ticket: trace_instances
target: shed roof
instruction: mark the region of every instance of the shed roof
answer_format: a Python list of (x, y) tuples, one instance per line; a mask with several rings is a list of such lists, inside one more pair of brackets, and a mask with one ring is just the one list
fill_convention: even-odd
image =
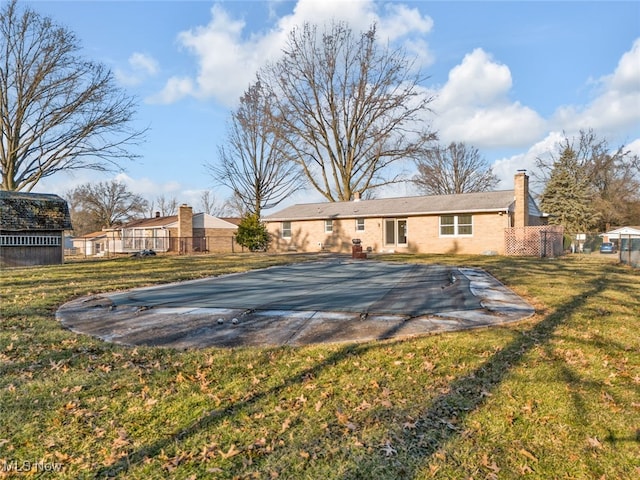
[(403, 197), (343, 202), (330, 202), (294, 205), (264, 217), (264, 221), (279, 221), (325, 219), (370, 217), (413, 216), (431, 214), (496, 212), (510, 210), (514, 203), (514, 190), (483, 192), (449, 195)]
[(66, 201), (57, 195), (37, 193), (6, 191), (0, 191), (0, 229), (8, 231), (40, 231), (63, 230), (72, 228), (69, 209)]

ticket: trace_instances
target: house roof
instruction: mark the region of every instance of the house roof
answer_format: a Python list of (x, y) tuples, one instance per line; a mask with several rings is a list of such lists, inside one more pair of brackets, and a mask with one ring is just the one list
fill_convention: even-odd
[(135, 220), (128, 223), (117, 229), (125, 228), (127, 229), (134, 228), (142, 228), (165, 227), (178, 221), (178, 215), (170, 215), (172, 216), (157, 217), (145, 219)]
[(57, 195), (25, 192), (0, 191), (0, 229), (11, 231), (40, 231), (63, 230), (72, 228), (68, 205), (66, 201)]
[(78, 240), (97, 239), (108, 236), (106, 231), (97, 231), (95, 232), (87, 233), (87, 234), (80, 236), (76, 237), (75, 236), (73, 240)]
[[(170, 215), (172, 216), (157, 217), (132, 221), (117, 229), (136, 229), (167, 228), (176, 226), (178, 221), (178, 215)], [(236, 229), (238, 226), (229, 219), (224, 219), (216, 217), (203, 213), (193, 214), (193, 228), (205, 228)]]
[(446, 195), (404, 197), (344, 202), (330, 202), (307, 204), (297, 204), (264, 217), (264, 221), (279, 221), (371, 217), (412, 216), (428, 214), (469, 213), (508, 211), (513, 207), (515, 195), (514, 190), (499, 191)]
[(619, 238), (620, 235), (640, 236), (640, 226), (625, 226), (606, 232), (607, 235), (614, 238)]

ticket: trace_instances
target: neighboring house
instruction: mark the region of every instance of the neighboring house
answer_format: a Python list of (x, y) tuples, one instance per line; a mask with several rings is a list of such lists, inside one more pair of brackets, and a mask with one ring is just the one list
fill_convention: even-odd
[(231, 252), (234, 248), (234, 239), (237, 227), (234, 219), (222, 219), (203, 213), (193, 214), (192, 207), (183, 204), (179, 209), (178, 215), (162, 216), (158, 213), (152, 218), (133, 221), (121, 227), (111, 228), (74, 239), (74, 246), (89, 255), (103, 255), (107, 253), (131, 253), (146, 249), (150, 249), (159, 252), (175, 252), (179, 253), (202, 252)]
[(106, 231), (98, 231), (78, 237), (74, 237), (72, 240), (73, 248), (75, 253), (86, 256), (103, 255), (109, 251), (109, 239)]
[(475, 254), (488, 253), (550, 256), (562, 254), (562, 228), (546, 226), (546, 219), (529, 193), (528, 176), (522, 171), (515, 176), (515, 190), (432, 196), (423, 196), (294, 205), (267, 216), (263, 219), (272, 238), (271, 248), (277, 251), (311, 251), (351, 252), (353, 239), (359, 239), (365, 251), (380, 252), (453, 253)]
[(0, 265), (7, 266), (22, 266), (60, 264), (64, 262), (64, 231), (72, 228), (67, 202), (57, 195), (20, 192), (0, 191)]
[(619, 258), (622, 262), (636, 267), (640, 267), (640, 226), (625, 226), (608, 231), (602, 235), (604, 242), (613, 242), (617, 245)]
[(640, 238), (640, 226), (625, 226), (611, 230), (601, 235), (604, 242), (618, 242), (622, 238), (636, 238)]

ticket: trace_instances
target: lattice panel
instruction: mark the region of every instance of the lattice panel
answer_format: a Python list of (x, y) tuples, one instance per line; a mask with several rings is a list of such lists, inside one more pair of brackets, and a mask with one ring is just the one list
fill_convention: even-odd
[(559, 226), (533, 226), (505, 229), (505, 254), (515, 256), (526, 256), (549, 257), (562, 255), (563, 251), (563, 227)]

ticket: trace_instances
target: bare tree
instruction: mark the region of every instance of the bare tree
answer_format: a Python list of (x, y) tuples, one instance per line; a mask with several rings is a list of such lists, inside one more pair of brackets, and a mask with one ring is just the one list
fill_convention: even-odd
[(178, 200), (174, 197), (165, 197), (164, 195), (160, 195), (155, 198), (155, 200), (151, 203), (150, 208), (153, 217), (157, 212), (162, 216), (167, 216), (176, 215), (178, 210)]
[(461, 143), (452, 143), (445, 147), (439, 146), (426, 150), (424, 156), (416, 160), (418, 172), (412, 179), (413, 183), (426, 195), (444, 195), (486, 191), (494, 189), (499, 180), (487, 163), (480, 154), (477, 148)]
[(74, 34), (28, 8), (19, 13), (16, 0), (10, 0), (0, 11), (0, 163), (2, 170), (2, 190), (31, 190), (41, 179), (62, 171), (81, 169), (106, 170), (119, 168), (119, 160), (137, 157), (127, 150), (140, 140), (145, 131), (135, 131), (129, 127), (136, 106), (133, 100), (116, 87), (111, 72), (102, 65), (78, 57), (79, 45)]
[(344, 201), (352, 199), (355, 194), (401, 180), (398, 169), (391, 169), (399, 160), (417, 158), (426, 144), (436, 137), (421, 127), (432, 98), (419, 88), (422, 79), (419, 74), (412, 73), (413, 66), (403, 51), (379, 46), (375, 25), (356, 36), (346, 23), (334, 22), (323, 32), (318, 32), (318, 27), (308, 24), (291, 32), (282, 59), (276, 63), (268, 65), (261, 73), (261, 79), (267, 84), (277, 100), (273, 121), (287, 136), (294, 153), (291, 160), (299, 163), (312, 186), (330, 201)]
[(129, 191), (124, 183), (114, 180), (109, 182), (89, 183), (79, 186), (67, 194), (67, 198), (71, 206), (72, 219), (76, 218), (84, 231), (76, 232), (81, 234), (106, 228), (117, 226), (137, 218), (143, 217), (148, 207), (147, 201), (142, 197)]
[(575, 157), (576, 166), (585, 176), (592, 195), (592, 202), (597, 214), (598, 221), (593, 224), (593, 228), (598, 231), (604, 231), (608, 225), (637, 225), (640, 221), (640, 158), (622, 145), (617, 148), (611, 148), (607, 140), (598, 136), (593, 130), (580, 130), (578, 137), (570, 137), (565, 133), (562, 139), (546, 157), (537, 157), (536, 162), (538, 169), (535, 179), (546, 186), (549, 182), (556, 166), (561, 158), (569, 150)]
[(203, 190), (200, 196), (200, 200), (199, 207), (203, 212), (216, 217), (227, 216), (234, 213), (234, 209), (227, 200), (221, 204), (218, 200), (213, 192), (209, 190)]
[(303, 186), (303, 178), (296, 163), (289, 161), (292, 155), (291, 142), (287, 141), (282, 130), (275, 129), (271, 117), (274, 99), (269, 95), (259, 81), (250, 86), (241, 98), (239, 107), (231, 116), (226, 145), (219, 148), (219, 164), (206, 164), (213, 176), (219, 183), (231, 188), (234, 194), (243, 204), (247, 211), (259, 217), (262, 209), (272, 208)]

